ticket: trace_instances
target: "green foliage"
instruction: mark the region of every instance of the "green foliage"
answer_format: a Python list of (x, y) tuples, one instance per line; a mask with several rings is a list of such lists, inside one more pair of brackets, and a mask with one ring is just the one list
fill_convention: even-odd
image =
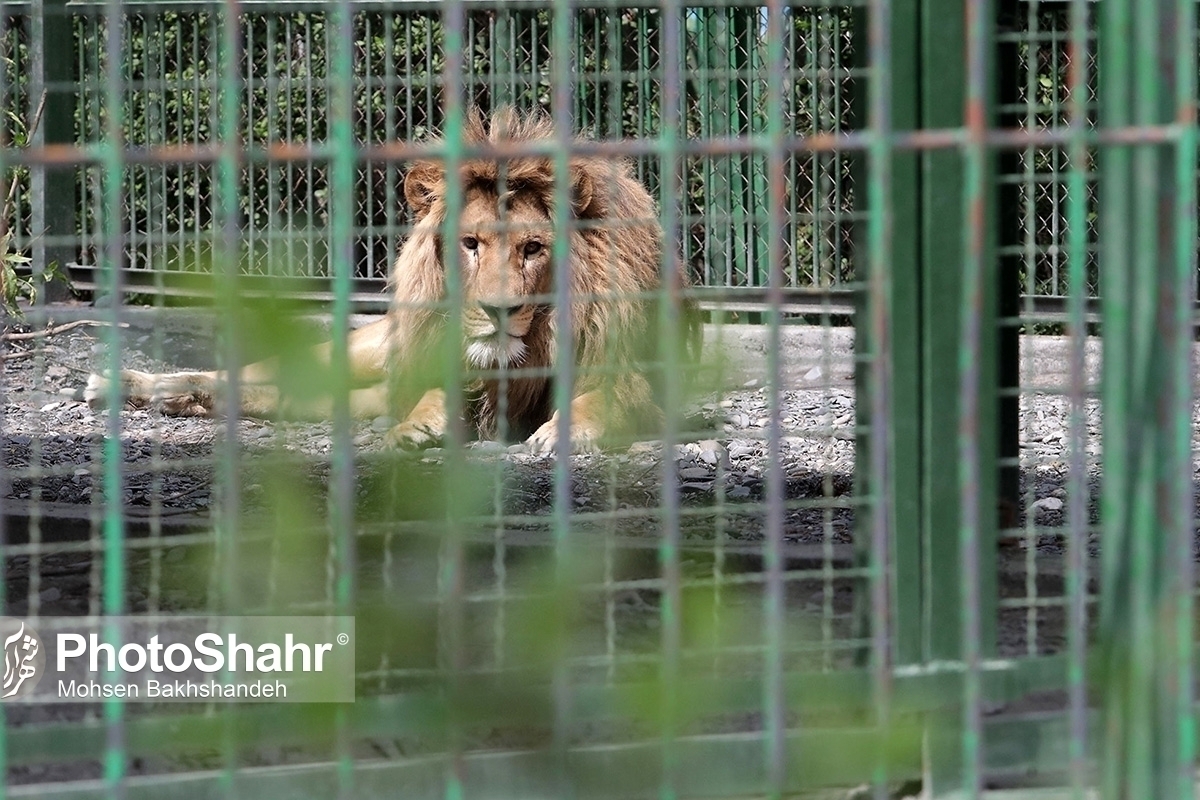
[(0, 237), (0, 286), (2, 290), (3, 311), (8, 315), (19, 318), (23, 316), (20, 306), (20, 300), (36, 302), (41, 286), (52, 281), (65, 279), (56, 262), (49, 263), (40, 273), (30, 273), (27, 268), (31, 262), (30, 258), (13, 249), (11, 231)]

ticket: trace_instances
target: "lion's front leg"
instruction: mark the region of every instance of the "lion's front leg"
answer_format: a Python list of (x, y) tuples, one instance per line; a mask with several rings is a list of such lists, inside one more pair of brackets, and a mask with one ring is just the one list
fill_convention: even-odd
[(433, 389), (426, 392), (403, 421), (392, 427), (384, 439), (390, 447), (408, 450), (415, 450), (440, 445), (446, 434), (448, 427), (445, 392), (441, 389)]
[[(613, 409), (607, 407), (604, 394), (600, 391), (589, 391), (574, 398), (571, 403), (571, 425), (570, 429), (571, 449), (573, 453), (593, 453), (599, 451), (601, 441), (613, 421)], [(558, 440), (559, 413), (555, 411), (547, 422), (541, 425), (525, 442), (533, 454), (549, 454), (555, 452)]]

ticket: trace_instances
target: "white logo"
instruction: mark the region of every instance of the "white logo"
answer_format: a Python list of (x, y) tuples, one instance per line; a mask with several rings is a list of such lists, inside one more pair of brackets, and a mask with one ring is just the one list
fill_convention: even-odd
[[(0, 701), (33, 693), (46, 663), (41, 641), (34, 629), (20, 620), (9, 618), (0, 618), (0, 636), (3, 636), (3, 657), (4, 663), (3, 676), (0, 682)], [(17, 630), (9, 634), (15, 625)]]

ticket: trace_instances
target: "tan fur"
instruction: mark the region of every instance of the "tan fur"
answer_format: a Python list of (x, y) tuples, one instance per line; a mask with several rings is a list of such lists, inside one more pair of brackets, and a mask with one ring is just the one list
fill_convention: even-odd
[[(411, 165), (403, 190), (415, 216), (413, 231), (402, 247), (392, 274), (393, 306), (385, 318), (350, 333), (350, 360), (355, 379), (368, 387), (351, 395), (352, 410), (363, 417), (391, 412), (401, 421), (389, 435), (389, 442), (402, 448), (435, 444), (446, 432), (445, 398), (440, 389), (442, 374), (434, 360), (447, 331), (445, 258), (457, 247), (462, 289), (462, 352), (466, 369), (490, 372), (465, 386), (468, 420), (479, 436), (492, 438), (505, 429), (511, 438), (526, 438), (534, 451), (552, 451), (558, 438), (552, 379), (557, 366), (554, 251), (555, 161), (551, 156), (530, 155), (502, 159), (476, 158), (459, 163), (462, 210), (456, 242), (443, 242), (448, 214), (447, 182), (443, 161), (421, 161)], [(662, 419), (640, 360), (656, 358), (657, 310), (652, 296), (660, 291), (662, 235), (654, 202), (624, 161), (571, 155), (568, 164), (571, 227), (568, 246), (571, 337), (576, 368), (571, 395), (571, 436), (574, 450), (592, 450), (610, 433), (627, 432)], [(207, 413), (213, 409), (220, 372), (157, 374), (122, 372), (122, 386), (134, 403), (157, 403), (170, 413)], [(539, 113), (523, 116), (503, 107), (487, 123), (477, 111), (469, 114), (464, 136), (469, 147), (557, 141), (549, 117)], [(267, 417), (283, 410), (272, 386), (276, 368), (270, 360), (242, 369), (242, 413)], [(95, 375), (89, 383), (89, 399), (103, 401), (105, 381)], [(330, 345), (323, 345), (315, 354), (327, 363)], [(303, 411), (323, 413), (328, 409), (310, 406)], [(678, 272), (676, 289), (687, 280)]]

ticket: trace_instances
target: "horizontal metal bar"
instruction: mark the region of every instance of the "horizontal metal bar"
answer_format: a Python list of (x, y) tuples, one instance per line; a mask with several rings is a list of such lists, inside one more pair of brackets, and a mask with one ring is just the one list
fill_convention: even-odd
[[(282, 704), (258, 707), (237, 707), (218, 717), (206, 718), (188, 714), (169, 714), (128, 719), (129, 755), (149, 755), (184, 750), (217, 740), (230, 724), (238, 740), (260, 746), (277, 746), (292, 743), (317, 744), (334, 736), (333, 708), (301, 708)], [(347, 726), (360, 738), (393, 737), (434, 732), (445, 718), (442, 695), (432, 691), (379, 697), (361, 697), (348, 710)], [(93, 719), (11, 727), (6, 733), (9, 765), (52, 763), (84, 758), (103, 749), (104, 722)], [(791, 672), (784, 677), (790, 710), (817, 715), (844, 714), (871, 708), (868, 670), (848, 670), (838, 673)], [(991, 704), (1004, 705), (1033, 692), (1057, 688), (1065, 679), (1066, 661), (1059, 656), (987, 662), (983, 665), (984, 696)], [(959, 702), (954, 687), (962, 683), (962, 665), (948, 664), (896, 671), (894, 708), (898, 712), (924, 712)], [(680, 696), (694, 699), (693, 712), (699, 715), (753, 711), (761, 706), (762, 677), (724, 677), (684, 679), (679, 686)], [(575, 689), (575, 718), (580, 721), (614, 720), (617, 709), (628, 708), (631, 698), (654, 695), (659, 685), (654, 683), (582, 686)], [(472, 709), (472, 720), (482, 724), (515, 724), (514, 711), (497, 689), (504, 676), (489, 674), (464, 677), (461, 699)], [(825, 781), (817, 768), (804, 783), (811, 786)], [(838, 730), (824, 730), (819, 735), (837, 737)], [(717, 762), (729, 765), (724, 755)], [(850, 776), (864, 774), (851, 769)]]
[[(17, 165), (100, 165), (112, 149), (106, 144), (73, 145), (50, 144), (6, 150), (5, 162)], [(127, 164), (214, 164), (225, 152), (220, 144), (182, 144), (123, 149), (122, 158)], [(253, 163), (330, 162), (335, 154), (332, 144), (276, 142), (263, 147), (242, 148), (238, 153), (241, 160)], [(676, 152), (690, 156), (714, 156), (773, 152), (778, 147), (774, 141), (755, 135), (684, 140), (673, 145)], [(848, 132), (786, 137), (781, 145), (786, 153), (830, 153), (867, 150), (879, 136), (870, 132)], [(1177, 141), (1185, 129), (1177, 124), (1099, 129), (1082, 134), (1087, 145), (1165, 144)], [(983, 137), (987, 147), (1016, 149), (1065, 146), (1072, 140), (1067, 129), (990, 129)], [(887, 147), (896, 150), (931, 150), (961, 148), (967, 144), (964, 128), (900, 131), (884, 137)], [(394, 162), (442, 158), (442, 145), (420, 143), (392, 142), (359, 147), (355, 152), (358, 162)], [(572, 153), (602, 157), (639, 157), (660, 155), (666, 145), (659, 139), (628, 139), (613, 141), (582, 141), (571, 144)], [(524, 143), (517, 145), (494, 145), (463, 148), (462, 158), (507, 158), (530, 155), (553, 156), (554, 144)]]
[[(301, 276), (244, 276), (246, 297), (283, 297), (323, 305), (332, 300), (332, 292), (321, 288), (329, 283), (329, 278)], [(783, 304), (780, 310), (786, 314), (851, 316), (855, 314), (854, 289), (819, 289), (808, 287), (791, 287), (782, 290)], [(129, 294), (160, 294), (164, 296), (211, 299), (213, 293), (195, 285), (195, 281), (204, 275), (138, 269), (124, 270), (123, 289)], [(683, 293), (697, 302), (702, 310), (713, 312), (764, 313), (771, 310), (765, 287), (740, 287), (696, 286)], [(1018, 315), (1007, 319), (1014, 321), (1029, 319), (1053, 323), (1066, 323), (1069, 319), (1066, 296), (1021, 295)], [(357, 312), (378, 313), (387, 310), (386, 281), (381, 278), (355, 278), (351, 301)], [(100, 285), (99, 268), (91, 265), (71, 264), (72, 285), (79, 292), (95, 292)], [(1089, 298), (1086, 302), (1085, 321), (1096, 324), (1100, 318), (1100, 298)], [(1200, 324), (1200, 304), (1197, 304), (1198, 324)]]
[[(658, 779), (662, 764), (662, 742), (653, 741), (614, 745), (597, 745), (570, 750), (559, 768), (549, 750), (484, 752), (462, 755), (461, 787), (468, 796), (517, 797), (539, 800), (561, 796), (554, 791), (560, 768), (570, 774), (574, 797), (631, 800), (659, 797)], [(760, 734), (724, 734), (677, 739), (671, 746), (677, 774), (674, 789), (685, 797), (724, 797), (761, 794), (767, 789)], [(790, 733), (787, 738), (790, 761), (788, 788), (855, 784), (879, 747), (878, 737), (870, 730), (816, 730)], [(423, 757), (359, 762), (354, 766), (354, 798), (402, 798), (406, 800), (431, 800), (445, 796), (446, 760), (443, 754)], [(323, 798), (338, 796), (338, 766), (332, 762), (299, 766), (239, 769), (234, 779), (240, 794), (262, 797)], [(166, 776), (132, 777), (122, 783), (124, 798), (161, 800), (220, 796), (228, 775), (215, 770)], [(103, 783), (98, 780), (7, 788), (8, 797), (39, 797), (72, 800), (105, 796)], [(920, 769), (919, 748), (912, 745), (889, 758), (889, 776), (915, 778)]]
[[(122, 7), (135, 13), (177, 11), (209, 11), (228, 6), (223, 0), (123, 0)], [(439, 11), (443, 4), (440, 0), (348, 0), (351, 11), (383, 11), (397, 13), (416, 11)], [(236, 6), (243, 11), (269, 9), (289, 14), (305, 11), (330, 11), (333, 4), (327, 0), (239, 0)], [(551, 0), (461, 0), (464, 6), (471, 9), (553, 8)], [(864, 0), (798, 0), (790, 4), (792, 8), (852, 8), (864, 5)], [(763, 0), (690, 0), (683, 9), (707, 7), (763, 7)], [(65, 6), (73, 11), (88, 13), (104, 13), (105, 0), (71, 0)], [(613, 8), (611, 0), (572, 0), (571, 8)], [(661, 0), (622, 0), (620, 8), (661, 8)], [(4, 3), (9, 7), (29, 6), (28, 0)]]

